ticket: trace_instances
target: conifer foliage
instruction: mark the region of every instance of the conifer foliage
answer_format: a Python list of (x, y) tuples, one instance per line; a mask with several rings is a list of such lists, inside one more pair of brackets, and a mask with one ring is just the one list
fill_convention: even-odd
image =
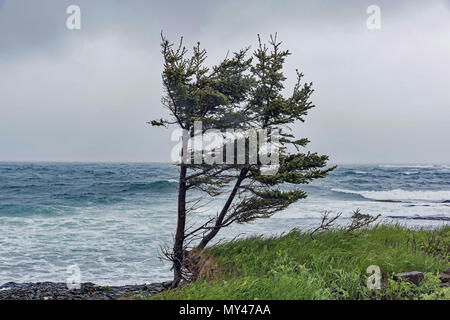
[[(174, 276), (173, 287), (188, 276), (184, 265), (187, 249), (194, 247), (202, 249), (214, 238), (221, 229), (236, 223), (245, 223), (260, 218), (267, 218), (308, 195), (296, 186), (325, 176), (335, 167), (326, 167), (328, 156), (305, 151), (309, 139), (295, 137), (292, 129), (304, 121), (309, 109), (314, 107), (310, 99), (313, 92), (312, 83), (302, 83), (303, 74), (297, 71), (297, 78), (290, 94), (285, 96), (283, 66), (290, 52), (282, 48), (275, 35), (270, 37), (268, 44), (263, 43), (258, 35), (258, 47), (251, 53), (248, 47), (227, 56), (215, 66), (206, 67), (206, 51), (197, 43), (190, 55), (182, 40), (176, 46), (163, 36), (161, 45), (164, 62), (162, 77), (165, 92), (161, 102), (169, 112), (169, 118), (150, 121), (153, 126), (176, 126), (188, 133), (182, 137), (182, 146), (188, 146), (188, 140), (211, 129), (223, 132), (228, 129), (245, 131), (252, 130), (265, 130), (269, 132), (279, 132), (279, 138), (276, 145), (278, 162), (272, 174), (265, 174), (266, 165), (259, 160), (251, 161), (249, 153), (250, 143), (246, 135), (227, 137), (221, 145), (212, 149), (193, 150), (185, 147), (179, 163), (179, 178), (177, 224), (173, 247), (164, 253), (173, 263)], [(222, 202), (219, 212), (211, 212), (211, 217), (199, 225), (188, 224), (189, 213), (197, 211), (207, 197), (218, 197)], [(206, 155), (215, 155), (220, 148), (225, 151), (231, 148), (233, 159), (214, 164), (194, 160)], [(245, 162), (238, 161), (238, 140), (244, 140)], [(202, 121), (201, 133), (194, 126), (195, 121)], [(258, 155), (262, 151), (258, 145)]]

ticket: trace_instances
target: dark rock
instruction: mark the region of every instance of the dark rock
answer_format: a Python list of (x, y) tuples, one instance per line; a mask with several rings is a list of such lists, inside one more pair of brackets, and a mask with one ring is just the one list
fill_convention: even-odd
[(112, 300), (137, 297), (142, 296), (152, 296), (166, 289), (171, 282), (137, 285), (113, 286), (100, 286), (93, 283), (82, 283), (79, 289), (68, 290), (66, 283), (54, 283), (50, 282), (34, 283), (17, 283), (9, 282), (0, 286), (0, 300)]
[(449, 273), (444, 272), (440, 274), (439, 277), (443, 283), (449, 283), (450, 281), (450, 273)]
[(404, 279), (409, 281), (417, 285), (424, 279), (424, 274), (421, 272), (417, 271), (413, 271), (411, 272), (407, 272), (396, 274), (394, 277), (395, 280)]

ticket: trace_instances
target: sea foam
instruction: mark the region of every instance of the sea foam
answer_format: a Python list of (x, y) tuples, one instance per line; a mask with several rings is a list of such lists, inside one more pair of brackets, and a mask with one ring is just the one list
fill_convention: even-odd
[(356, 194), (360, 195), (367, 199), (374, 200), (383, 200), (406, 201), (445, 201), (450, 199), (450, 190), (430, 191), (410, 191), (399, 189), (390, 190), (386, 191), (360, 191), (344, 189), (337, 188), (333, 188), (332, 191), (339, 192), (343, 193)]

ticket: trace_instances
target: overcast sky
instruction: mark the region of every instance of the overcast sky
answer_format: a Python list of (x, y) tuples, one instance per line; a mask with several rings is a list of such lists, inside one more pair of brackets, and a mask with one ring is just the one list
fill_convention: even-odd
[[(145, 121), (167, 115), (160, 102), (162, 91), (161, 79), (162, 61), (159, 44), (161, 29), (174, 42), (181, 34), (189, 47), (199, 41), (209, 52), (208, 63), (212, 64), (223, 58), (228, 50), (233, 51), (248, 45), (255, 47), (258, 32), (265, 39), (274, 31), (292, 53), (286, 64), (287, 86), (291, 86), (298, 67), (305, 75), (305, 81), (313, 81), (315, 90), (312, 100), (317, 107), (311, 111), (305, 123), (295, 127), (296, 134), (311, 139), (310, 150), (330, 155), (331, 161), (337, 163), (450, 163), (450, 0), (434, 1), (305, 1), (215, 1), (73, 0), (69, 1), (57, 0), (0, 0), (0, 161), (169, 161), (171, 148), (176, 144), (170, 141), (170, 130), (149, 127)], [(81, 30), (67, 30), (66, 25), (66, 8), (72, 4), (81, 6)], [(373, 3), (381, 8), (381, 30), (368, 30), (366, 8)]]

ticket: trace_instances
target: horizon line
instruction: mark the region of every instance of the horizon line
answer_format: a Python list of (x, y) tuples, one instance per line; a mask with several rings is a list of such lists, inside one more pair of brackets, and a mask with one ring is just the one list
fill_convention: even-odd
[[(97, 160), (0, 160), (0, 163), (64, 163), (92, 164), (125, 164), (129, 163), (144, 164), (163, 164), (176, 165), (172, 162), (158, 161), (144, 161), (140, 160), (134, 161)], [(338, 161), (334, 162), (330, 161), (327, 165), (450, 165), (450, 162), (354, 162)]]

